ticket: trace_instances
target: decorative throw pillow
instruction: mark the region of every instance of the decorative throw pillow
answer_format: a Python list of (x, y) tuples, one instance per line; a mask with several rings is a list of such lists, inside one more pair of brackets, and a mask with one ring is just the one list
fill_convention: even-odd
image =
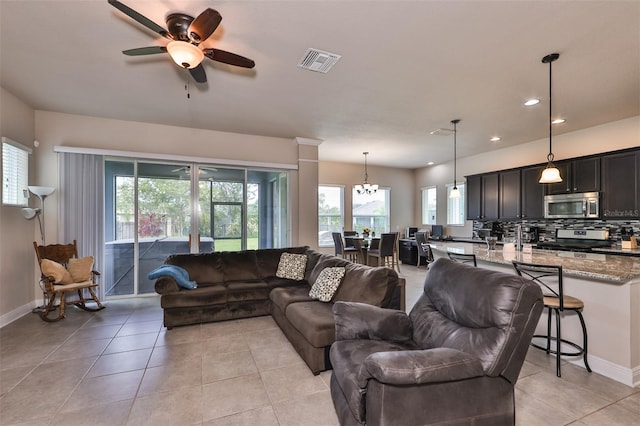
[(318, 276), (309, 293), (309, 296), (314, 299), (324, 302), (330, 302), (340, 285), (345, 274), (345, 267), (327, 267), (322, 270)]
[(281, 255), (276, 274), (276, 277), (294, 280), (298, 281), (303, 280), (305, 271), (306, 270), (307, 256), (303, 254), (295, 254), (284, 252)]
[(47, 259), (42, 259), (41, 263), (40, 263), (42, 274), (47, 277), (53, 277), (55, 284), (69, 284), (73, 282), (71, 275), (63, 265), (51, 260)]
[(88, 256), (81, 258), (73, 258), (69, 259), (68, 266), (68, 270), (75, 283), (82, 282), (90, 280), (91, 276), (91, 272), (93, 267), (94, 260), (93, 256)]

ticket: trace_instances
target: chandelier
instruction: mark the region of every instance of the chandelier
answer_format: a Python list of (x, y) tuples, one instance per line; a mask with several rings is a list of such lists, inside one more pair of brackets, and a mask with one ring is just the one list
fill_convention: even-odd
[(362, 152), (365, 157), (365, 166), (364, 183), (355, 185), (355, 188), (358, 194), (374, 194), (377, 190), (379, 186), (376, 184), (369, 184), (368, 181), (367, 160), (367, 156), (370, 152)]

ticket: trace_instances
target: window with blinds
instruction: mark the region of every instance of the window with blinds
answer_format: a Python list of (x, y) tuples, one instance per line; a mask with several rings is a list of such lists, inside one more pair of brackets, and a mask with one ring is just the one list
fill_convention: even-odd
[(32, 153), (30, 149), (5, 137), (2, 137), (2, 201), (3, 205), (28, 206), (28, 155)]

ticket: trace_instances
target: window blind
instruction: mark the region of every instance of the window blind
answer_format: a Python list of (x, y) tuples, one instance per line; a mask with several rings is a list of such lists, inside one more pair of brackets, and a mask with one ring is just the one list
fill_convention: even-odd
[(13, 141), (6, 137), (2, 137), (2, 205), (28, 206), (28, 155), (31, 154), (31, 150), (18, 143)]

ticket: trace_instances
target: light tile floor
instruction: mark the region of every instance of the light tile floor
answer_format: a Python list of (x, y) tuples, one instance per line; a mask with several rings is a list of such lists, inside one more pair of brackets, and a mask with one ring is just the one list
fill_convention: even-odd
[[(162, 313), (156, 296), (144, 298), (107, 301), (105, 310), (92, 314), (70, 307), (66, 320), (47, 324), (31, 313), (0, 330), (0, 425), (282, 425), (338, 425), (328, 388), (330, 371), (314, 377), (270, 317), (263, 317), (182, 327), (168, 331), (162, 327)], [(640, 389), (631, 388), (568, 363), (563, 364), (561, 380), (554, 375), (554, 358), (532, 349), (528, 355), (516, 387), (517, 425), (640, 425)], [(427, 269), (401, 265), (402, 274), (407, 280), (407, 305), (409, 310), (420, 294)]]

